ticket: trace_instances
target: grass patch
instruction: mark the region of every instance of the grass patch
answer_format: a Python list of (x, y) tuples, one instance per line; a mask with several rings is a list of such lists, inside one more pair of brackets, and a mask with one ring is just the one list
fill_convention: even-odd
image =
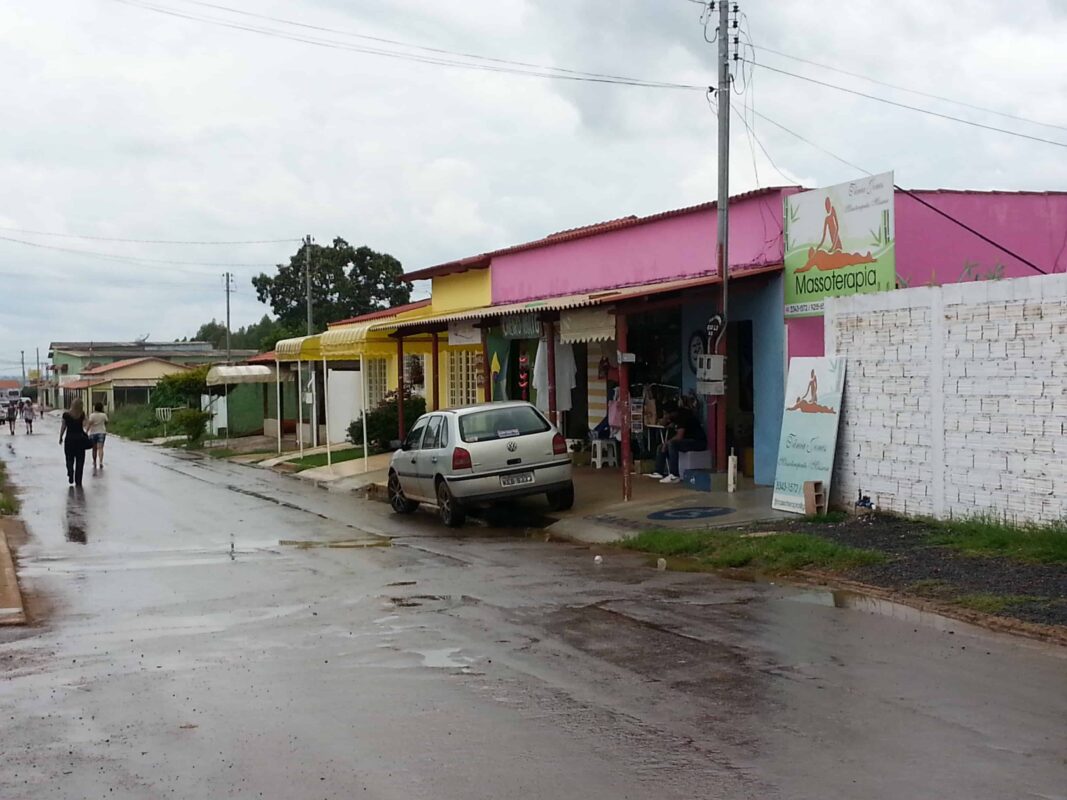
[(1015, 525), (1002, 520), (986, 517), (967, 518), (933, 523), (932, 542), (954, 549), (967, 555), (1005, 557), (1026, 562), (1048, 564), (1067, 564), (1067, 523), (1058, 523), (1043, 525), (1031, 524)]
[(809, 568), (842, 570), (883, 561), (886, 556), (877, 552), (844, 546), (817, 536), (800, 533), (784, 533), (750, 538), (738, 533), (724, 531), (706, 532), (649, 530), (621, 543), (624, 548), (666, 556), (689, 556), (708, 566), (716, 568), (735, 568), (746, 567), (769, 573), (780, 573)]
[[(296, 465), (296, 472), (311, 468), (325, 466), (327, 465), (327, 454), (324, 452), (309, 455), (289, 462)], [(331, 453), (331, 459), (334, 464), (343, 462), (355, 459), (362, 458), (363, 452), (361, 447), (355, 447)]]
[(1045, 602), (1048, 598), (1022, 595), (1002, 595), (986, 593), (961, 594), (952, 600), (960, 606), (985, 613), (994, 614), (1004, 611), (1012, 607), (1034, 602)]
[(849, 518), (848, 513), (841, 511), (830, 511), (825, 513), (806, 516), (801, 519), (805, 524), (835, 524), (843, 522)]
[(935, 579), (922, 579), (907, 585), (905, 588), (907, 592), (921, 597), (935, 599), (952, 599), (956, 594), (956, 589), (954, 585), (947, 581)]

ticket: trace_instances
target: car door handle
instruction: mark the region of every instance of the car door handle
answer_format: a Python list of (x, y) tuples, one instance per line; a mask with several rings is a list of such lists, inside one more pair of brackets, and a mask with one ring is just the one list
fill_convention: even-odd
[(435, 456), (431, 458), (431, 462), (436, 464), (438, 461), (438, 457)]

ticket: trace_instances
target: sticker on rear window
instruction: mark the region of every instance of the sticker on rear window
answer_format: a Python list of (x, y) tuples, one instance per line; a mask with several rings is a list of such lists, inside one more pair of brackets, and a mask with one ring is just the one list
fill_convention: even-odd
[(506, 430), (497, 430), (497, 438), (505, 438), (512, 437), (521, 435), (519, 429), (508, 429)]

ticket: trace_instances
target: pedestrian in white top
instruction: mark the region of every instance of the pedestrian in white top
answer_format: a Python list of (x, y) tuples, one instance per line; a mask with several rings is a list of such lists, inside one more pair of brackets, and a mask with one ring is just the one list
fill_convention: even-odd
[(103, 403), (95, 403), (93, 412), (89, 414), (87, 420), (86, 431), (92, 443), (92, 456), (94, 469), (103, 466), (104, 448), (106, 437), (106, 427), (109, 420), (107, 415), (103, 410)]
[(33, 423), (35, 418), (35, 414), (32, 402), (28, 400), (23, 404), (22, 415), (25, 425), (27, 434), (33, 434)]

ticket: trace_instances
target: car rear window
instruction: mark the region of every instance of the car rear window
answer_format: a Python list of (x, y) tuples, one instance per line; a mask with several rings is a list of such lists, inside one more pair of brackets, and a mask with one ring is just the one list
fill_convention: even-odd
[(460, 417), (459, 422), (460, 435), (463, 441), (471, 443), (489, 441), (546, 432), (551, 426), (534, 408), (519, 406), (473, 412)]

